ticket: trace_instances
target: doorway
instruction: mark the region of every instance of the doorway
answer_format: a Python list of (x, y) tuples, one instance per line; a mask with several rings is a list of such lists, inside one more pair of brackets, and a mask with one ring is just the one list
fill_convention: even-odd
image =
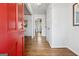
[(37, 18), (37, 20), (35, 20), (35, 37), (42, 36), (42, 19), (41, 18)]

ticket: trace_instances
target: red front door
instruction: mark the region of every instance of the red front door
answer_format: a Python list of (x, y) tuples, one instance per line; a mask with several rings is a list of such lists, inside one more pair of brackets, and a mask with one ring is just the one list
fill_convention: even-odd
[(19, 55), (23, 55), (23, 44), (24, 44), (23, 42), (24, 38), (23, 40), (24, 34), (23, 26), (24, 18), (23, 20), (24, 15), (23, 11), (24, 13), (23, 8), (24, 10), (23, 6), (24, 8), (23, 4), (10, 3), (6, 3), (4, 4), (0, 4), (0, 54), (7, 54), (12, 56), (13, 54), (13, 56), (16, 55), (14, 56)]

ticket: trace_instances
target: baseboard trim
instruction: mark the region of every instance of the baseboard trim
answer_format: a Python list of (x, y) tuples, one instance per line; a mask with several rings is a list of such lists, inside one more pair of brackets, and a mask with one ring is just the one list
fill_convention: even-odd
[(46, 39), (51, 48), (53, 48), (51, 43), (49, 43), (51, 42), (47, 40), (47, 37)]
[(78, 56), (79, 56), (79, 53), (75, 51), (71, 48), (68, 47), (68, 49), (69, 49)]
[(54, 46), (51, 48), (68, 48), (65, 46)]

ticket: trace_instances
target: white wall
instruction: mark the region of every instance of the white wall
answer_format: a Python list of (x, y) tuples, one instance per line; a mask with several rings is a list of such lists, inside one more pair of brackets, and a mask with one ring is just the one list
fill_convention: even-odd
[(33, 28), (33, 32), (32, 33), (34, 37), (35, 35), (35, 20), (37, 20), (39, 18), (43, 19), (42, 20), (42, 36), (45, 36), (45, 15), (41, 14), (36, 14), (32, 15), (33, 17), (33, 26), (32, 24)]
[[(47, 24), (47, 27), (49, 27), (50, 28), (50, 30), (47, 30), (47, 33), (48, 33), (48, 38), (47, 38), (49, 42), (51, 42), (50, 45), (52, 48), (60, 48), (60, 47), (66, 47), (66, 44), (68, 40), (68, 30), (70, 29), (68, 28), (68, 16), (67, 16), (67, 12), (68, 12), (68, 4), (59, 4), (58, 3), (57, 4), (55, 3), (55, 4), (50, 4), (47, 11), (47, 22), (48, 24)], [(52, 36), (51, 36), (51, 32), (52, 32)], [(51, 24), (53, 24), (51, 25)], [(51, 23), (52, 22), (52, 23)]]
[(52, 15), (53, 17), (52, 12), (53, 8), (52, 10), (52, 4), (50, 4), (47, 8), (46, 17), (45, 15), (46, 19), (46, 38), (52, 48), (53, 44), (51, 43), (55, 43), (53, 41), (53, 36), (54, 38), (52, 31), (53, 31), (52, 28)]
[(68, 42), (68, 48), (69, 48), (77, 54), (79, 55), (79, 26), (73, 26), (73, 11), (72, 7), (73, 9), (72, 5), (74, 4), (70, 4), (68, 10), (69, 8), (69, 10), (67, 14), (69, 17), (69, 26), (68, 24), (69, 28), (69, 33), (68, 31), (69, 37), (68, 35), (69, 41), (68, 40), (69, 44)]
[[(56, 25), (55, 28), (57, 30), (55, 31), (56, 32), (55, 35), (58, 39), (60, 38), (64, 44), (65, 43), (65, 46), (67, 47), (70, 49), (74, 52), (79, 55), (79, 26), (73, 26), (73, 3), (69, 4), (66, 3), (66, 4), (55, 4), (55, 7), (56, 8), (55, 11), (54, 11), (55, 13), (54, 14), (56, 15), (54, 16), (55, 18), (54, 19), (55, 19), (55, 21), (58, 21), (58, 23), (56, 22), (58, 24), (59, 23), (60, 25)], [(58, 36), (56, 36), (57, 34)], [(57, 27), (57, 26), (59, 26)], [(57, 27), (57, 29), (56, 28)], [(57, 32), (57, 31), (59, 31)], [(64, 46), (62, 45), (62, 46)], [(58, 20), (59, 20), (59, 21)], [(58, 28), (59, 27), (59, 28)], [(60, 33), (61, 33), (61, 34)], [(59, 34), (59, 35), (58, 34)], [(56, 40), (55, 40), (56, 41)], [(58, 41), (59, 42), (59, 41)]]
[[(49, 5), (53, 7), (51, 7), (52, 9), (52, 10), (49, 8), (48, 8), (46, 17), (47, 15), (47, 18), (48, 16), (47, 21), (51, 21), (49, 19), (53, 20), (52, 21), (52, 27), (51, 25), (52, 29), (52, 39), (50, 39), (50, 35), (48, 33), (48, 40), (52, 48), (57, 48), (66, 47), (70, 49), (74, 52), (79, 55), (79, 26), (73, 26), (73, 6), (72, 8), (73, 4), (74, 3), (62, 3), (64, 4), (60, 3), (57, 3)], [(46, 25), (51, 26), (49, 24)], [(49, 17), (50, 15), (50, 19)], [(49, 32), (48, 30), (47, 32)]]
[(25, 20), (29, 21), (26, 23), (28, 24), (26, 28), (25, 29), (24, 36), (32, 36), (32, 16), (30, 15), (26, 15), (24, 16), (24, 20)]
[(69, 18), (68, 14), (69, 10), (69, 5), (71, 4), (66, 3), (64, 3), (60, 4), (62, 3), (58, 4), (59, 3), (53, 5), (54, 11), (53, 10), (54, 14), (54, 17), (52, 18), (53, 20), (53, 24), (52, 24), (54, 32), (54, 46), (57, 47), (66, 47), (68, 42), (68, 38), (69, 28)]

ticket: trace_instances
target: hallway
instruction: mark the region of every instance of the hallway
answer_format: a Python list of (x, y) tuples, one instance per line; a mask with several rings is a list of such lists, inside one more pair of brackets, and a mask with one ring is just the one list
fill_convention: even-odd
[(24, 55), (27, 56), (76, 56), (73, 52), (66, 48), (52, 48), (50, 47), (48, 42), (46, 41), (45, 37), (41, 37), (40, 33), (39, 33), (36, 35), (38, 36), (33, 39), (29, 38), (30, 37), (25, 37), (25, 41), (26, 39), (25, 44), (25, 48)]

